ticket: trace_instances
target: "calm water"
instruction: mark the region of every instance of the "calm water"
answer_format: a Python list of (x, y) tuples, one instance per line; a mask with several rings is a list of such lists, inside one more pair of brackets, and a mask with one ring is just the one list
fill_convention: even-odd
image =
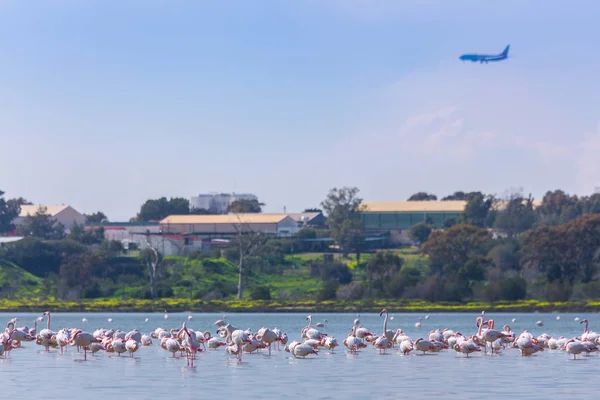
[[(497, 398), (508, 396), (521, 399), (536, 398), (566, 399), (575, 397), (597, 399), (600, 386), (600, 356), (596, 353), (574, 361), (564, 352), (547, 350), (530, 357), (520, 357), (518, 349), (511, 349), (493, 357), (477, 354), (468, 359), (452, 350), (430, 355), (401, 356), (394, 348), (388, 355), (381, 355), (370, 346), (355, 355), (348, 354), (342, 343), (350, 329), (356, 314), (313, 314), (313, 323), (328, 319), (327, 327), (318, 329), (337, 338), (340, 345), (333, 354), (324, 349), (307, 359), (295, 359), (286, 351), (274, 351), (270, 358), (265, 351), (258, 354), (244, 354), (244, 362), (239, 364), (225, 353), (224, 348), (200, 353), (195, 367), (187, 367), (185, 359), (173, 359), (168, 352), (161, 350), (155, 339), (152, 347), (140, 348), (133, 359), (101, 352), (84, 363), (82, 354), (69, 347), (68, 354), (61, 356), (59, 350), (44, 351), (42, 347), (31, 343), (24, 343), (24, 347), (13, 351), (10, 359), (0, 359), (0, 368), (4, 393), (32, 398), (135, 399), (168, 398), (175, 396), (181, 399), (217, 397), (238, 398), (301, 398), (325, 399), (416, 398), (420, 399), (445, 397), (466, 399)], [(187, 324), (192, 329), (215, 332), (213, 322), (223, 316), (218, 314), (169, 314), (167, 322), (162, 314), (134, 313), (52, 314), (52, 330), (75, 326), (91, 332), (100, 327), (108, 327), (127, 331), (137, 327), (142, 333), (149, 333), (157, 327), (171, 328), (180, 326), (191, 315), (195, 318)], [(493, 318), (498, 328), (507, 322), (517, 334), (526, 329), (536, 335), (543, 333), (568, 337), (581, 334), (584, 328), (574, 317), (590, 319), (590, 330), (600, 331), (600, 314), (486, 314), (486, 319)], [(430, 330), (447, 327), (469, 335), (477, 330), (474, 321), (478, 314), (429, 314), (430, 318), (415, 314), (391, 314), (388, 329), (402, 328), (412, 338), (426, 337)], [(299, 339), (299, 332), (306, 323), (305, 314), (227, 314), (228, 322), (237, 327), (256, 331), (261, 327), (279, 328), (288, 333), (290, 340)], [(383, 318), (376, 314), (360, 314), (361, 325), (377, 333), (382, 331)], [(1, 313), (0, 321), (7, 321), (13, 317), (19, 318), (18, 326), (32, 326), (37, 314), (15, 314)], [(418, 317), (423, 317), (421, 329), (414, 327)], [(545, 322), (543, 327), (535, 326), (538, 320)], [(82, 323), (83, 316), (89, 321)]]

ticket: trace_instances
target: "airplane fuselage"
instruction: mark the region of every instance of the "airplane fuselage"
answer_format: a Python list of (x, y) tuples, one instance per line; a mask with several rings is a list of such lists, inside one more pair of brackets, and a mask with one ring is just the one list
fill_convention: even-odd
[(486, 55), (470, 54), (467, 54), (460, 56), (460, 59), (464, 61), (468, 61), (485, 63), (489, 62), (500, 61), (504, 60), (508, 58), (507, 56), (497, 55)]
[(459, 59), (463, 61), (469, 61), (476, 62), (485, 63), (504, 60), (508, 58), (508, 53), (510, 46), (509, 44), (502, 53), (494, 55), (478, 54), (465, 54), (460, 56)]

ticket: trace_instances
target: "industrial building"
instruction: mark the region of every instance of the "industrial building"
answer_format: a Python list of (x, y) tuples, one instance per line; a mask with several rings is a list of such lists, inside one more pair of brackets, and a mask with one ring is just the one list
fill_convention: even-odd
[(429, 221), (435, 228), (439, 228), (443, 227), (444, 221), (450, 218), (459, 218), (465, 207), (467, 201), (411, 201), (389, 202), (363, 202), (364, 209), (361, 213), (364, 231), (401, 231), (409, 228), (421, 222)]
[(14, 224), (18, 226), (22, 224), (28, 217), (34, 216), (41, 210), (45, 210), (44, 214), (48, 215), (58, 223), (61, 223), (65, 228), (67, 234), (75, 223), (81, 225), (85, 224), (86, 220), (85, 216), (70, 206), (62, 204), (64, 205), (21, 205), (20, 215), (15, 219)]
[(301, 213), (287, 213), (288, 216), (293, 219), (297, 222), (299, 227), (324, 227), (326, 222), (326, 218), (322, 212), (305, 212)]
[(191, 235), (200, 236), (207, 238), (231, 237), (237, 235), (240, 231), (243, 233), (261, 233), (275, 237), (290, 237), (295, 235), (299, 229), (297, 222), (286, 214), (273, 214), (250, 213), (246, 214), (206, 215), (171, 215), (160, 221), (160, 230), (163, 235), (168, 235), (172, 234), (181, 235)]

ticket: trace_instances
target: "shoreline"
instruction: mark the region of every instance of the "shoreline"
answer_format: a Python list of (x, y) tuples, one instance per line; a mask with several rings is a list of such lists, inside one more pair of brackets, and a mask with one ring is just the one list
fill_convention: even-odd
[(574, 302), (549, 302), (533, 300), (491, 303), (475, 302), (461, 304), (445, 303), (430, 303), (403, 299), (360, 301), (293, 301), (225, 300), (203, 301), (199, 300), (169, 299), (155, 300), (130, 300), (102, 299), (73, 302), (50, 300), (0, 300), (0, 312), (41, 312), (48, 310), (55, 312), (130, 312), (185, 312), (218, 313), (229, 312), (250, 313), (305, 312), (334, 313), (378, 312), (385, 308), (391, 313), (425, 313), (444, 312), (449, 313), (482, 312), (480, 311), (505, 313), (512, 312), (600, 312), (600, 300), (593, 300)]

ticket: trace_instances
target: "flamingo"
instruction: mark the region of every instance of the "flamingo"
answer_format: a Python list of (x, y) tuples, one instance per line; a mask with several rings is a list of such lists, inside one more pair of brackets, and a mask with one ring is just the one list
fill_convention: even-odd
[(252, 343), (248, 335), (243, 331), (238, 329), (229, 333), (228, 337), (231, 341), (233, 343), (237, 346), (239, 350), (238, 355), (238, 363), (242, 363), (242, 348), (245, 343)]
[(125, 334), (123, 338), (127, 341), (130, 339), (132, 339), (137, 342), (141, 342), (142, 338), (142, 336), (140, 332), (136, 329), (135, 329)]
[(385, 350), (392, 347), (392, 342), (388, 339), (386, 335), (387, 329), (388, 313), (386, 309), (384, 309), (380, 312), (380, 316), (385, 315), (383, 326), (383, 332), (382, 336), (378, 337), (373, 343), (374, 347), (379, 349), (381, 354), (381, 350), (383, 350), (384, 355), (385, 354)]
[(337, 340), (333, 337), (327, 337), (322, 340), (322, 346), (326, 347), (328, 349), (333, 353), (334, 349), (338, 346), (338, 344)]
[(211, 349), (217, 349), (222, 346), (226, 345), (227, 343), (223, 341), (216, 337), (211, 337), (208, 341), (208, 348)]
[(283, 332), (278, 338), (278, 347), (279, 345), (280, 344), (284, 346), (288, 343), (288, 336), (286, 332)]
[(430, 331), (428, 335), (429, 341), (434, 342), (441, 342), (445, 340), (444, 337), (443, 333), (442, 333), (439, 329), (439, 328), (434, 331)]
[(326, 335), (323, 334), (319, 331), (313, 328), (311, 328), (312, 322), (312, 317), (313, 316), (309, 315), (305, 318), (309, 320), (309, 324), (305, 327), (302, 330), (302, 337), (305, 338), (320, 340)]
[(189, 331), (187, 327), (185, 321), (182, 326), (182, 330), (184, 334), (182, 344), (186, 352), (186, 357), (188, 366), (193, 365), (196, 353), (201, 350), (200, 347), (200, 343), (196, 336), (195, 331)]
[(133, 339), (128, 339), (125, 343), (125, 347), (128, 352), (129, 352), (131, 358), (135, 357), (134, 356), (133, 354), (138, 350), (140, 345), (139, 342), (138, 342)]
[(80, 331), (82, 330), (77, 329), (69, 343), (70, 345), (74, 346), (83, 347), (84, 351), (84, 360), (87, 360), (87, 351), (89, 346), (93, 343), (98, 341), (91, 333)]
[(343, 342), (344, 345), (349, 349), (351, 353), (356, 352), (357, 352), (359, 348), (363, 348), (367, 346), (366, 345), (363, 341), (363, 340), (357, 337), (356, 334), (356, 328), (355, 325), (352, 329), (352, 331), (348, 336)]
[(544, 351), (542, 347), (537, 344), (537, 340), (533, 338), (531, 334), (526, 331), (524, 331), (515, 341), (513, 345), (514, 347), (518, 347), (521, 352), (521, 356), (529, 356), (540, 351)]
[(587, 318), (580, 321), (580, 324), (585, 323), (585, 326), (583, 334), (581, 336), (581, 340), (583, 341), (588, 340), (592, 342), (595, 342), (600, 336), (598, 333), (592, 331), (588, 331), (588, 327), (589, 327)]
[(0, 337), (0, 342), (2, 346), (2, 354), (6, 353), (6, 357), (10, 357), (10, 353), (13, 348), (13, 344), (12, 336), (15, 330), (14, 325), (13, 323), (12, 330), (8, 328), (9, 324), (8, 323), (6, 329), (5, 327), (5, 331)]
[(227, 325), (226, 319), (226, 315), (223, 315), (223, 318), (214, 322), (214, 325), (218, 327), (222, 327)]
[[(492, 343), (499, 339), (509, 336), (504, 333), (493, 329), (494, 325), (494, 321), (492, 320), (487, 321), (488, 329), (482, 332), (483, 323), (479, 326), (479, 330), (478, 335), (482, 337), (485, 342)], [(494, 347), (490, 345), (492, 355), (494, 352)]]
[(414, 345), (418, 351), (422, 351), (424, 355), (427, 351), (433, 352), (438, 351), (438, 350), (437, 346), (433, 343), (432, 342), (423, 340), (423, 338), (418, 338), (414, 343)]
[(161, 347), (165, 348), (168, 351), (172, 353), (172, 357), (175, 357), (175, 354), (183, 350), (183, 348), (177, 340), (173, 338), (164, 338), (162, 343), (161, 341)]
[(278, 338), (276, 333), (269, 329), (263, 327), (257, 332), (256, 337), (259, 341), (263, 341), (267, 346), (268, 347), (269, 357), (271, 354), (271, 345), (272, 343), (277, 341)]
[(583, 352), (589, 353), (590, 351), (583, 343), (575, 338), (571, 338), (573, 339), (569, 339), (563, 346), (562, 348), (564, 351), (565, 349), (567, 353), (573, 354), (575, 360), (577, 354), (581, 354)]
[(468, 338), (470, 339), (464, 339), (456, 343), (453, 348), (458, 352), (465, 354), (466, 354), (467, 359), (471, 353), (476, 352), (480, 352), (481, 350), (478, 345), (473, 338)]
[(317, 327), (325, 327), (328, 321), (327, 319), (323, 319), (325, 320), (322, 322), (318, 322), (314, 325)]
[(299, 344), (294, 346), (291, 352), (294, 356), (295, 358), (300, 357), (305, 358), (307, 355), (312, 354), (318, 355), (318, 350), (314, 349), (313, 347), (306, 344)]
[(101, 344), (103, 343), (95, 342), (90, 344), (89, 348), (92, 353), (93, 354), (94, 354), (101, 350), (105, 350), (105, 347)]
[(408, 339), (404, 339), (404, 340), (400, 342), (399, 346), (401, 351), (402, 351), (403, 355), (408, 355), (412, 350), (413, 352), (414, 348), (412, 340)]
[(71, 334), (69, 330), (65, 328), (63, 328), (56, 333), (56, 340), (59, 346), (60, 346), (61, 356), (63, 353), (63, 348), (67, 346), (69, 343), (71, 339)]
[(121, 354), (127, 352), (126, 343), (122, 338), (118, 337), (119, 338), (113, 338), (111, 345), (112, 349), (118, 354), (119, 358)]
[(152, 339), (148, 336), (144, 334), (141, 338), (141, 342), (142, 346), (151, 346), (152, 344)]
[(54, 335), (54, 331), (53, 333), (50, 328), (51, 320), (50, 311), (47, 311), (42, 314), (43, 316), (47, 316), (47, 328), (41, 330), (39, 334), (38, 338), (40, 338), (40, 344), (44, 346), (46, 349), (46, 351), (49, 351), (51, 337)]

